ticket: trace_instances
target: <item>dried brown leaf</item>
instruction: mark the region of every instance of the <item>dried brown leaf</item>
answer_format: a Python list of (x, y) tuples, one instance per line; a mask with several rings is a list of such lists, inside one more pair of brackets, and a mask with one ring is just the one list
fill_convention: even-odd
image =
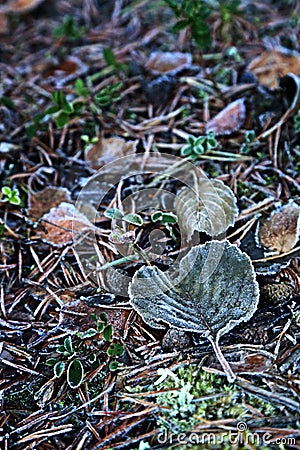
[(206, 124), (206, 132), (214, 132), (215, 136), (224, 135), (229, 135), (237, 131), (241, 128), (244, 123), (246, 119), (246, 112), (245, 99), (241, 98), (233, 102), (228, 105), (220, 112)]
[(29, 215), (35, 218), (40, 218), (52, 208), (57, 206), (63, 202), (71, 203), (71, 193), (66, 188), (58, 187), (47, 187), (41, 191), (32, 193), (29, 194), (28, 201), (28, 211)]
[(279, 86), (279, 79), (289, 73), (299, 75), (300, 71), (300, 55), (298, 52), (289, 50), (283, 47), (276, 47), (265, 51), (251, 62), (248, 66), (248, 70), (252, 72), (257, 78), (260, 84), (271, 89), (277, 89)]
[(269, 249), (278, 253), (286, 253), (293, 249), (299, 239), (300, 221), (300, 209), (298, 205), (292, 203), (273, 213), (270, 218), (261, 223), (259, 227), (258, 234), (259, 241), (264, 247)]

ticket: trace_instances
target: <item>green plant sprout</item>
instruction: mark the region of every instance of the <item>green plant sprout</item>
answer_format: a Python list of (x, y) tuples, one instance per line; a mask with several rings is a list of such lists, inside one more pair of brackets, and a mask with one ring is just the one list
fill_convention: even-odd
[(115, 208), (109, 208), (111, 209), (107, 209), (104, 213), (104, 216), (111, 219), (118, 219), (137, 226), (141, 226), (143, 225), (143, 221), (142, 217), (138, 214), (134, 213), (130, 213), (125, 215), (119, 209)]
[(245, 133), (245, 142), (242, 144), (240, 149), (241, 153), (246, 154), (248, 154), (249, 153), (251, 149), (255, 148), (261, 143), (257, 140), (256, 135), (256, 134), (254, 130), (250, 130)]
[(71, 114), (80, 115), (83, 107), (83, 102), (79, 101), (69, 102), (65, 95), (62, 91), (54, 91), (52, 95), (52, 99), (54, 103), (54, 105), (50, 107), (46, 110), (46, 115), (54, 115), (56, 124), (58, 128), (62, 128), (69, 122)]
[[(64, 374), (66, 374), (67, 382), (72, 389), (77, 388), (83, 382), (85, 371), (98, 367), (105, 356), (112, 357), (117, 357), (122, 355), (124, 351), (124, 346), (118, 343), (112, 342), (113, 334), (113, 329), (112, 325), (108, 323), (107, 317), (105, 313), (100, 313), (100, 320), (94, 313), (91, 317), (95, 322), (95, 328), (90, 328), (84, 332), (78, 332), (75, 337), (67, 336), (64, 340), (63, 344), (58, 345), (56, 349), (57, 356), (46, 360), (46, 366), (53, 366), (54, 376), (59, 379)], [(101, 341), (101, 336), (104, 340), (104, 348), (98, 349), (90, 340), (94, 337), (95, 343)], [(119, 363), (115, 360), (111, 360), (108, 366), (111, 371), (117, 370)], [(105, 343), (109, 343), (108, 348)]]
[(206, 135), (202, 135), (197, 138), (191, 135), (187, 139), (187, 144), (182, 147), (181, 152), (181, 156), (188, 157), (192, 158), (190, 159), (195, 159), (205, 154), (205, 153), (209, 153), (212, 149), (214, 149), (219, 145), (212, 131), (209, 131)]
[(122, 72), (126, 72), (128, 69), (127, 65), (122, 63), (117, 62), (115, 56), (113, 52), (110, 48), (105, 48), (103, 51), (103, 57), (108, 66), (108, 67), (113, 69), (117, 72), (124, 71)]
[(173, 32), (178, 32), (186, 28), (190, 29), (191, 35), (198, 47), (202, 50), (209, 49), (212, 45), (212, 37), (208, 22), (209, 19), (215, 11), (217, 14), (217, 21), (219, 22), (221, 37), (228, 42), (232, 39), (231, 34), (232, 25), (234, 17), (240, 15), (240, 0), (233, 0), (226, 2), (219, 0), (164, 0), (166, 4), (170, 7), (175, 15), (179, 20), (173, 27)]
[(178, 218), (174, 213), (170, 212), (166, 213), (159, 210), (154, 212), (151, 216), (151, 221), (155, 223), (157, 222), (161, 222), (166, 228), (169, 232), (172, 238), (176, 243), (178, 241), (177, 240), (173, 230), (172, 226), (178, 223)]
[(19, 205), (21, 204), (21, 200), (19, 190), (15, 188), (16, 189), (11, 189), (11, 188), (7, 186), (3, 186), (1, 192), (2, 192), (2, 196), (1, 201), (3, 202), (7, 202), (13, 205)]
[(186, 28), (190, 28), (192, 37), (201, 49), (206, 49), (211, 47), (212, 42), (211, 33), (207, 21), (214, 9), (214, 7), (207, 1), (183, 0), (165, 0), (165, 2), (172, 10), (175, 15), (179, 20), (173, 27), (173, 32), (178, 32)]
[(62, 38), (66, 38), (72, 42), (77, 41), (86, 33), (86, 31), (85, 27), (78, 27), (73, 17), (69, 15), (67, 15), (64, 19), (63, 23), (55, 29), (53, 34), (56, 39)]
[(81, 139), (85, 142), (85, 144), (84, 148), (86, 149), (94, 144), (98, 143), (99, 142), (99, 138), (96, 136), (95, 136), (91, 138), (88, 135), (84, 134), (85, 135), (81, 135)]
[(122, 87), (122, 81), (103, 88), (91, 98), (90, 92), (81, 79), (77, 79), (74, 88), (78, 96), (73, 101), (69, 101), (63, 91), (59, 90), (53, 92), (52, 97), (53, 104), (43, 112), (37, 115), (33, 119), (33, 123), (26, 128), (26, 133), (28, 138), (34, 137), (38, 129), (49, 120), (49, 117), (54, 119), (55, 123), (58, 128), (63, 128), (74, 117), (80, 117), (86, 109), (92, 113), (99, 114), (103, 112), (102, 108), (110, 106), (121, 99), (120, 91)]
[(120, 100), (121, 97), (120, 92), (123, 84), (121, 81), (109, 86), (107, 86), (101, 89), (94, 97), (94, 101), (97, 105), (101, 107), (105, 107)]

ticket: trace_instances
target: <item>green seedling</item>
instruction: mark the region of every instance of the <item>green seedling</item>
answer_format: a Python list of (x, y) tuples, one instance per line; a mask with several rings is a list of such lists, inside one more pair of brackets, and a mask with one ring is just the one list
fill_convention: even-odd
[(72, 115), (80, 115), (81, 112), (84, 105), (82, 101), (77, 100), (73, 102), (68, 101), (65, 95), (62, 91), (53, 91), (52, 98), (54, 105), (49, 107), (46, 111), (46, 115), (50, 115), (54, 116), (56, 124), (58, 128), (63, 128), (69, 121)]
[(99, 142), (99, 138), (96, 136), (95, 136), (91, 138), (88, 135), (84, 134), (85, 135), (81, 135), (81, 139), (85, 142), (85, 144), (84, 148), (86, 149), (94, 144), (98, 143)]
[(247, 154), (251, 151), (250, 150), (256, 147), (261, 143), (257, 140), (255, 131), (254, 130), (250, 130), (245, 133), (245, 141), (242, 145), (240, 149), (241, 153), (246, 154)]
[(3, 186), (1, 192), (2, 192), (2, 196), (1, 201), (3, 202), (7, 202), (13, 205), (17, 205), (17, 206), (21, 204), (21, 200), (19, 190), (15, 188), (16, 189), (11, 189), (11, 188), (7, 186)]
[(85, 27), (78, 27), (73, 17), (69, 15), (67, 15), (64, 19), (63, 23), (55, 29), (53, 34), (55, 39), (64, 38), (65, 38), (72, 42), (77, 41), (84, 35), (86, 31)]
[[(54, 376), (59, 379), (65, 374), (69, 386), (74, 389), (78, 387), (82, 382), (87, 371), (95, 369), (107, 359), (109, 370), (115, 371), (118, 367), (118, 362), (114, 359), (111, 362), (111, 358), (116, 358), (122, 355), (124, 351), (123, 345), (118, 343), (112, 342), (113, 336), (113, 326), (109, 324), (108, 319), (105, 313), (101, 313), (99, 319), (94, 313), (91, 317), (95, 322), (95, 328), (92, 327), (83, 332), (78, 332), (74, 337), (68, 336), (64, 339), (64, 342), (56, 347), (56, 352), (57, 356), (50, 358), (46, 360), (46, 365), (53, 367)], [(102, 342), (101, 346), (99, 348), (99, 342)], [(109, 347), (106, 346), (109, 342)]]
[(134, 213), (130, 213), (125, 215), (119, 209), (115, 208), (110, 208), (104, 212), (104, 214), (107, 218), (114, 219), (119, 219), (131, 224), (138, 226), (142, 226), (143, 225), (143, 221), (142, 217), (138, 214)]
[(124, 83), (120, 82), (115, 83), (115, 84), (107, 86), (103, 88), (94, 96), (94, 100), (95, 104), (101, 108), (105, 107), (111, 104), (115, 103), (121, 99), (121, 97), (120, 92), (123, 84)]
[(202, 135), (197, 138), (192, 135), (188, 137), (186, 145), (182, 147), (181, 152), (181, 156), (188, 157), (195, 159), (205, 154), (210, 152), (211, 150), (217, 148), (218, 144), (217, 140), (216, 140), (213, 132), (209, 132), (205, 135)]
[(123, 71), (126, 72), (127, 70), (127, 66), (128, 65), (117, 62), (115, 56), (113, 52), (110, 48), (105, 48), (103, 51), (103, 57), (108, 66), (112, 68), (117, 72)]
[(160, 211), (155, 211), (151, 216), (151, 221), (155, 223), (156, 222), (160, 222), (166, 227), (174, 241), (176, 242), (176, 237), (175, 235), (172, 227), (177, 223), (178, 223), (178, 218), (174, 213), (170, 212), (166, 213), (159, 210)]

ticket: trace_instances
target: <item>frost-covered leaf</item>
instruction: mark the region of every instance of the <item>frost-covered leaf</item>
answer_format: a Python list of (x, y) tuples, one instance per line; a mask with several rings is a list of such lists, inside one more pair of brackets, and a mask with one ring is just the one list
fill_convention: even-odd
[(280, 209), (274, 212), (270, 217), (270, 218), (261, 223), (258, 230), (258, 237), (260, 242), (264, 247), (274, 251), (277, 253), (285, 253), (291, 251), (294, 247), (299, 239), (300, 227), (300, 207), (294, 203), (291, 203)]
[(164, 323), (184, 330), (200, 333), (206, 336), (210, 334), (219, 336), (225, 333), (242, 321), (248, 320), (257, 308), (258, 298), (258, 285), (255, 279), (255, 274), (249, 257), (235, 246), (227, 242), (212, 241), (195, 247), (181, 260), (179, 267), (179, 275), (177, 279), (173, 279), (156, 267), (143, 266), (134, 276), (129, 289), (130, 302), (148, 324), (156, 328), (161, 328)]
[(221, 180), (211, 180), (203, 178), (198, 180), (197, 184), (194, 189), (188, 188), (184, 188), (176, 197), (175, 205), (181, 232), (185, 233), (188, 240), (190, 240), (194, 231), (205, 232), (211, 236), (217, 236), (226, 231), (228, 227), (233, 225), (238, 212), (236, 204), (236, 199), (230, 188), (225, 185)]
[(60, 378), (63, 373), (65, 369), (65, 363), (62, 361), (58, 361), (54, 366), (54, 373), (57, 378)]
[(126, 214), (123, 218), (123, 220), (127, 222), (138, 226), (142, 226), (143, 225), (143, 221), (142, 217), (138, 214), (134, 213), (129, 213), (131, 214)]
[(229, 242), (212, 241), (205, 244), (192, 248), (186, 256), (180, 261), (178, 278), (174, 279), (156, 267), (143, 266), (133, 277), (129, 290), (130, 301), (133, 306), (143, 318), (146, 323), (155, 328), (162, 328), (164, 324), (187, 331), (199, 333), (210, 341), (229, 381), (233, 381), (235, 376), (217, 344), (220, 337), (241, 322), (249, 320), (257, 308), (259, 296), (258, 284), (255, 279), (255, 273), (249, 257)]
[(114, 219), (122, 219), (124, 215), (119, 209), (115, 208), (110, 208), (104, 212), (104, 214), (107, 218)]

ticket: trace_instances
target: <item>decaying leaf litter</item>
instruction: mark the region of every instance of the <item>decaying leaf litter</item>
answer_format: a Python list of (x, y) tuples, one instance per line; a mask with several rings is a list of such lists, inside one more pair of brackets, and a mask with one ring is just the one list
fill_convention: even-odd
[[(211, 43), (202, 49), (197, 46), (190, 25), (176, 34), (170, 29), (178, 20), (165, 2), (134, 1), (6, 2), (1, 3), (0, 167), (1, 175), (1, 342), (1, 387), (0, 438), (5, 448), (106, 448), (187, 448), (175, 439), (182, 431), (188, 440), (194, 431), (200, 438), (210, 431), (231, 449), (228, 432), (237, 432), (237, 423), (247, 423), (247, 431), (239, 429), (239, 448), (271, 448), (279, 438), (283, 448), (299, 448), (299, 250), (299, 165), (299, 85), (300, 65), (297, 2), (267, 2), (261, 5), (253, 2), (231, 2), (226, 12), (218, 1), (207, 21)], [(214, 448), (200, 439), (194, 448)], [(261, 442), (249, 442), (248, 435), (259, 434)], [(160, 432), (175, 436), (162, 442)], [(271, 436), (266, 447), (265, 432)]]

